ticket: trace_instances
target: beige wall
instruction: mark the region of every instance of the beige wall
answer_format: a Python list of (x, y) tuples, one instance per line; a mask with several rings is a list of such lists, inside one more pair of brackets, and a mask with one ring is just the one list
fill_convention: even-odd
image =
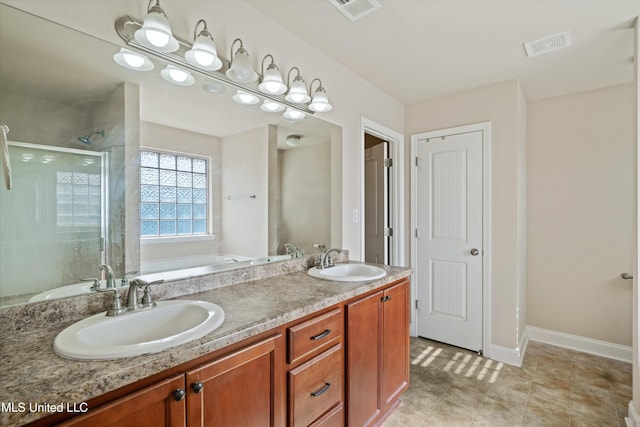
[[(519, 121), (522, 117), (518, 110), (524, 105), (519, 81), (513, 80), (470, 90), (407, 107), (405, 129), (407, 136), (423, 132), (488, 121), (492, 123), (491, 185), (492, 189), (492, 252), (491, 275), (492, 288), (491, 343), (509, 349), (517, 349), (520, 335), (519, 326), (525, 320), (519, 306), (522, 298), (518, 286), (522, 286), (520, 269), (525, 267), (521, 265), (523, 246), (519, 230), (523, 225), (522, 196), (518, 193), (523, 191), (518, 169), (519, 159), (527, 155), (522, 152), (526, 142), (518, 143), (523, 136), (519, 131)], [(410, 210), (407, 205), (405, 222), (409, 223)], [(410, 168), (407, 168), (405, 182), (409, 183)], [(409, 163), (410, 149), (405, 151)]]
[[(265, 126), (222, 139), (222, 161), (223, 167), (221, 180), (222, 204), (222, 217), (221, 248), (224, 253), (253, 257), (263, 257), (268, 254), (269, 220), (269, 169), (268, 159), (269, 155), (269, 127)], [(255, 194), (255, 198), (248, 197)]]
[(632, 267), (634, 216), (634, 152), (633, 85), (627, 84), (534, 102), (529, 105), (528, 200), (529, 226), (528, 265), (528, 325), (628, 346), (632, 345), (632, 282), (620, 278), (621, 272), (629, 272)]
[(282, 223), (279, 235), (279, 246), (282, 250), (283, 243), (293, 243), (308, 253), (317, 252), (313, 244), (323, 244), (330, 249), (331, 237), (331, 217), (329, 213), (331, 193), (331, 184), (326, 178), (331, 174), (331, 147), (328, 141), (303, 147), (279, 151), (281, 180), (282, 213)]

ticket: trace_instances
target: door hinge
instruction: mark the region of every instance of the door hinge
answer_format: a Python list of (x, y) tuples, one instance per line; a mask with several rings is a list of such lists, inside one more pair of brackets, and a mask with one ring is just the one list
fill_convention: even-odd
[(393, 235), (393, 229), (390, 227), (386, 227), (384, 230), (384, 236), (387, 237), (392, 237)]
[(415, 309), (419, 309), (419, 301), (417, 298), (415, 301)]
[(418, 228), (416, 228), (415, 231), (415, 238), (418, 238), (419, 237)]
[(416, 168), (419, 164), (418, 165), (419, 161), (417, 156), (416, 155), (415, 162), (415, 163)]
[(391, 158), (385, 158), (384, 161), (384, 166), (385, 168), (389, 168), (393, 166), (393, 162)]

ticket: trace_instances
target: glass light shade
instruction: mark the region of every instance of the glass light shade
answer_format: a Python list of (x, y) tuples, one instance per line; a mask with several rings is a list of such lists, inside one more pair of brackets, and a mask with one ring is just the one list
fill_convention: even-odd
[(255, 82), (258, 78), (258, 74), (252, 69), (249, 54), (244, 48), (239, 47), (232, 61), (231, 67), (226, 72), (227, 77), (237, 82)]
[(310, 101), (310, 96), (308, 95), (306, 86), (303, 79), (297, 75), (292, 83), (288, 93), (285, 97), (287, 101), (295, 103), (305, 103)]
[(286, 93), (287, 87), (284, 83), (281, 75), (278, 68), (275, 64), (270, 64), (264, 74), (262, 82), (259, 85), (259, 90), (264, 93), (275, 94), (281, 94)]
[(207, 80), (203, 86), (203, 89), (215, 94), (219, 94), (225, 92), (226, 90), (226, 85), (223, 84), (216, 81), (211, 80)]
[(299, 135), (290, 135), (286, 137), (286, 144), (292, 147), (296, 147), (300, 145), (301, 141), (301, 136)]
[(120, 51), (113, 56), (114, 61), (123, 67), (129, 69), (137, 71), (147, 71), (152, 70), (154, 66), (153, 62), (149, 60), (149, 58), (144, 55), (138, 53), (121, 47)]
[(305, 117), (305, 113), (304, 113), (300, 111), (289, 108), (287, 108), (287, 110), (283, 113), (283, 117), (286, 119), (291, 120), (299, 120)]
[(222, 62), (217, 55), (216, 45), (207, 30), (202, 30), (194, 42), (191, 49), (185, 53), (185, 59), (191, 64), (202, 69), (209, 70), (219, 70), (222, 66)]
[(161, 71), (161, 76), (166, 80), (172, 83), (183, 86), (189, 86), (195, 84), (195, 78), (187, 71), (177, 67), (170, 65), (166, 65), (168, 66)]
[(135, 32), (134, 36), (137, 41), (146, 47), (162, 52), (173, 52), (179, 49), (179, 43), (173, 36), (169, 22), (162, 8), (156, 5), (151, 8), (144, 20), (142, 28)]
[(241, 90), (239, 90), (233, 95), (232, 99), (236, 102), (243, 105), (253, 105), (258, 103), (260, 99), (256, 96), (252, 94), (245, 92)]
[(327, 112), (332, 110), (332, 106), (329, 102), (325, 90), (321, 87), (316, 90), (316, 91), (311, 102), (308, 107), (311, 111), (318, 112)]
[(276, 102), (274, 102), (269, 100), (265, 100), (261, 106), (260, 109), (266, 112), (279, 112), (284, 110), (285, 106)]

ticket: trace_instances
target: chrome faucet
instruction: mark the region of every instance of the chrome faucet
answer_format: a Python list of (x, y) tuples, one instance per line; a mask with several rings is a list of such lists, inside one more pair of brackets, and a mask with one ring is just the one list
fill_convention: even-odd
[[(97, 289), (98, 292), (111, 292), (113, 293), (111, 305), (109, 307), (106, 314), (108, 316), (116, 316), (142, 309), (147, 309), (155, 307), (156, 303), (152, 301), (149, 286), (155, 284), (163, 282), (163, 280), (154, 281), (149, 283), (140, 279), (134, 279), (129, 282), (129, 288), (127, 292), (126, 302), (126, 306), (123, 306), (120, 300), (117, 288)], [(138, 287), (144, 287), (144, 293), (141, 304), (138, 301)]]
[(126, 272), (123, 276), (121, 280), (121, 287), (125, 287), (128, 286), (129, 282), (129, 277), (130, 277), (139, 273), (139, 271), (129, 271), (131, 272)]
[(103, 264), (98, 267), (99, 272), (100, 271), (104, 271), (106, 274), (106, 288), (113, 288), (117, 287), (115, 285), (114, 276), (112, 268), (109, 265)]
[(334, 265), (333, 258), (334, 257), (329, 254), (333, 252), (339, 253), (338, 254), (342, 252), (342, 249), (336, 248), (332, 248), (327, 250), (321, 255), (319, 268), (321, 269), (333, 267)]
[(291, 243), (285, 243), (284, 246), (287, 252), (287, 254), (291, 255), (292, 258), (301, 258), (303, 255), (303, 251), (296, 246), (295, 244)]

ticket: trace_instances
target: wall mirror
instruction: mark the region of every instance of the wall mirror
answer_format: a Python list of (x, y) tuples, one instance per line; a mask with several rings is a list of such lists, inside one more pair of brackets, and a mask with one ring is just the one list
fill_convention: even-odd
[[(118, 281), (127, 272), (151, 273), (223, 263), (225, 268), (287, 258), (285, 243), (293, 243), (308, 254), (341, 244), (342, 128), (309, 115), (300, 121), (284, 120), (281, 115), (262, 112), (258, 106), (244, 106), (231, 101), (231, 88), (205, 87), (208, 82), (197, 76), (194, 86), (177, 86), (163, 80), (160, 73), (165, 64), (153, 58), (155, 68), (148, 72), (129, 71), (112, 60), (121, 47), (0, 3), (0, 122), (7, 124), (13, 188), (7, 191), (3, 179), (0, 191), (0, 304), (5, 306), (67, 296), (65, 286), (79, 287), (80, 279), (99, 277), (98, 265), (110, 264)], [(141, 221), (154, 220), (140, 205), (148, 204), (149, 210), (165, 208), (157, 195), (141, 192), (140, 150), (171, 156), (206, 159), (207, 198), (204, 235), (182, 235), (141, 238)], [(168, 210), (178, 212), (179, 201), (168, 202)], [(85, 291), (93, 284), (89, 282), (80, 284)]]

